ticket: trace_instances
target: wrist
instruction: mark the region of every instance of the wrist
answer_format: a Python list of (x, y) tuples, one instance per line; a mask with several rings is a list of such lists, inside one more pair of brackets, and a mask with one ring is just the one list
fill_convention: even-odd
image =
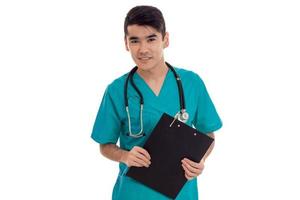
[(128, 151), (125, 150), (121, 150), (121, 156), (119, 162), (126, 164), (127, 157)]

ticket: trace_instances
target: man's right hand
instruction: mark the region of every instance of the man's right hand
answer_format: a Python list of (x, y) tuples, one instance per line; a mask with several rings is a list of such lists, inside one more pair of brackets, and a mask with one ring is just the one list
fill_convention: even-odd
[(124, 152), (122, 160), (128, 167), (134, 166), (137, 167), (149, 167), (150, 163), (151, 164), (150, 160), (151, 158), (149, 154), (146, 150), (141, 147), (137, 146), (135, 146), (129, 151)]

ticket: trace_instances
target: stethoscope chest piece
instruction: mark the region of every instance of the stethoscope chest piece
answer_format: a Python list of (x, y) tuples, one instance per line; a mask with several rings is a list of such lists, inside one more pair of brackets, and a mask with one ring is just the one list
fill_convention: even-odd
[(188, 121), (189, 117), (189, 115), (186, 111), (185, 109), (184, 111), (182, 111), (179, 113), (178, 120), (184, 123), (186, 123)]

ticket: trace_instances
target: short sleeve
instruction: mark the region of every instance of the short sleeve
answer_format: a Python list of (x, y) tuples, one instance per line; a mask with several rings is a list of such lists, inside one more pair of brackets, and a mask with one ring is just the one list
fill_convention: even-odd
[(196, 78), (196, 84), (198, 92), (197, 106), (194, 120), (193, 124), (198, 131), (205, 133), (210, 133), (215, 131), (221, 128), (222, 126), (222, 122), (211, 99), (209, 95), (205, 85), (201, 78), (197, 75)]
[(116, 107), (111, 96), (109, 87), (107, 87), (104, 94), (99, 108), (93, 128), (91, 136), (93, 140), (101, 144), (113, 143), (117, 143), (120, 133), (121, 126), (121, 122), (117, 113)]

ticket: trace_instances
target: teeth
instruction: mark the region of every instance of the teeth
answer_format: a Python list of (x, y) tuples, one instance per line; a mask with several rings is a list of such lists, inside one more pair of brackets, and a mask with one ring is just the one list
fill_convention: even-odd
[(138, 58), (142, 60), (147, 60), (151, 58), (146, 57), (144, 58)]

